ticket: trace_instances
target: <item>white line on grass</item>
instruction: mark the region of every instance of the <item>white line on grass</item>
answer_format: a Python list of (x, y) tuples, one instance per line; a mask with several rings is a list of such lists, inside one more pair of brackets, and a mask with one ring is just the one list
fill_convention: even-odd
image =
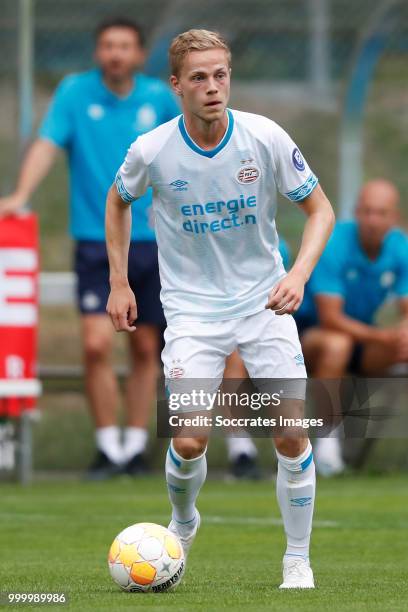
[[(284, 524), (281, 518), (267, 517), (228, 517), (212, 515), (207, 515), (203, 514), (203, 521), (216, 524), (258, 525), (265, 525), (280, 526)], [(339, 523), (335, 521), (321, 520), (315, 520), (313, 523), (313, 527), (324, 528), (335, 528), (339, 527)]]

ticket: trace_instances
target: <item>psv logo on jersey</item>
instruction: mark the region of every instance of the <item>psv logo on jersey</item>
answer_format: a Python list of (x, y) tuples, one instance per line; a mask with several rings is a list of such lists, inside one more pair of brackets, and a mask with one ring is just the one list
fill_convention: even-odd
[(261, 174), (259, 168), (253, 164), (249, 165), (245, 165), (239, 169), (236, 175), (236, 180), (241, 184), (250, 184), (255, 182), (259, 180)]

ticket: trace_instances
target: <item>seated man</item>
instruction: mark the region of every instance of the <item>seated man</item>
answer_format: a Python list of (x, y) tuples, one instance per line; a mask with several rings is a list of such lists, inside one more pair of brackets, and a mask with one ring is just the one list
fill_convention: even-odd
[[(380, 377), (385, 375), (391, 365), (408, 361), (408, 239), (402, 230), (397, 227), (399, 194), (394, 185), (382, 178), (365, 183), (360, 193), (356, 210), (356, 220), (337, 223), (331, 238), (310, 280), (304, 300), (296, 316), (305, 359), (310, 375), (317, 378), (340, 378), (348, 371), (366, 376)], [(329, 475), (342, 471), (343, 465), (339, 440), (335, 436), (317, 440), (314, 446), (316, 465), (320, 472)], [(399, 322), (390, 327), (382, 327), (375, 324), (374, 318), (381, 305), (391, 296), (398, 299), (401, 316)]]

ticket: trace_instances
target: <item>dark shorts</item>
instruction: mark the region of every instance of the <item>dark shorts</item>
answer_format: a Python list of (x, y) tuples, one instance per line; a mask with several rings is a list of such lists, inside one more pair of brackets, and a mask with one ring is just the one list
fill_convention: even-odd
[[(356, 343), (354, 347), (347, 366), (347, 371), (351, 374), (358, 375), (362, 375), (362, 357), (364, 348), (362, 344)], [(299, 337), (302, 343), (302, 335), (309, 329), (317, 326), (316, 320), (311, 320), (307, 318), (294, 315), (294, 317), (297, 325)]]
[(295, 313), (294, 316), (295, 321), (297, 326), (299, 338), (309, 329), (316, 326), (317, 325), (317, 321), (315, 319), (311, 319), (307, 317), (302, 317)]
[(362, 366), (362, 360), (364, 348), (364, 344), (356, 343), (354, 346), (347, 368), (350, 373), (359, 376), (363, 375)]
[[(136, 297), (138, 309), (138, 322), (157, 325), (161, 327), (165, 327), (165, 320), (160, 299), (160, 282), (158, 266), (157, 247), (156, 243), (151, 241), (130, 243), (128, 273), (129, 283)], [(110, 290), (109, 281), (109, 265), (105, 241), (78, 241), (75, 250), (75, 271), (77, 275), (77, 297), (79, 310), (83, 314), (97, 314), (106, 312), (106, 306)]]

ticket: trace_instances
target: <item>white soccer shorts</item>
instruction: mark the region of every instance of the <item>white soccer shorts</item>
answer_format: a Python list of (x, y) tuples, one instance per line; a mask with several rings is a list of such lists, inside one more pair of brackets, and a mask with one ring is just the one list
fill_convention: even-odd
[(288, 385), (289, 395), (285, 393), (286, 397), (304, 399), (305, 395), (307, 376), (295, 321), (291, 315), (277, 315), (269, 309), (246, 317), (212, 322), (181, 322), (169, 325), (164, 333), (165, 347), (162, 353), (167, 390), (171, 393), (188, 391), (189, 381), (196, 379), (206, 379), (202, 386), (209, 392), (215, 392), (222, 381), (226, 358), (237, 348), (251, 379), (263, 380), (262, 386), (265, 391), (268, 386), (268, 379), (273, 386), (273, 379), (295, 379), (292, 387)]

